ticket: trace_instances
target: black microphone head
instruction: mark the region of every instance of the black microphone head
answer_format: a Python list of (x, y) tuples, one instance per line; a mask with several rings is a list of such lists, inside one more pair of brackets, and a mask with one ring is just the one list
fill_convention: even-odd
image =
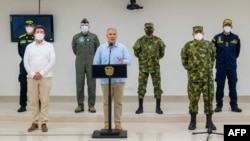
[(113, 42), (112, 44), (110, 41), (109, 46), (113, 46)]

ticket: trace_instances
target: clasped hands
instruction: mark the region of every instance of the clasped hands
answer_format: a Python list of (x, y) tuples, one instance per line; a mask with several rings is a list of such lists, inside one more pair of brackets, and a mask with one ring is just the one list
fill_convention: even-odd
[(42, 79), (42, 74), (41, 76), (40, 72), (36, 72), (34, 76), (33, 75), (33, 79), (38, 80)]

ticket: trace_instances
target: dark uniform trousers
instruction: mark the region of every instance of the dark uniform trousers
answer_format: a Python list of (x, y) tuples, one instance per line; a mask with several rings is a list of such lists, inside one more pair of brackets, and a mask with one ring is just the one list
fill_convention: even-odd
[(237, 74), (236, 69), (217, 69), (216, 75), (216, 79), (215, 80), (217, 84), (216, 97), (217, 107), (223, 107), (223, 102), (222, 98), (224, 97), (224, 90), (226, 77), (228, 78), (229, 94), (230, 100), (230, 104), (231, 108), (235, 108), (238, 107), (237, 102), (237, 95), (236, 88), (237, 78)]
[(21, 106), (22, 107), (26, 107), (27, 105), (27, 76), (26, 78), (27, 74), (27, 73), (24, 66), (23, 60), (22, 60), (19, 65), (20, 71), (20, 73), (18, 77), (18, 81), (20, 82), (20, 99), (19, 103)]
[(18, 53), (21, 58), (21, 61), (19, 65), (19, 73), (18, 80), (20, 83), (20, 96), (19, 103), (21, 107), (26, 107), (27, 105), (27, 76), (26, 78), (27, 74), (27, 73), (24, 66), (23, 59), (25, 52), (27, 46), (34, 41), (34, 39), (33, 35), (28, 35), (26, 34), (27, 33), (23, 34), (19, 36), (18, 47)]

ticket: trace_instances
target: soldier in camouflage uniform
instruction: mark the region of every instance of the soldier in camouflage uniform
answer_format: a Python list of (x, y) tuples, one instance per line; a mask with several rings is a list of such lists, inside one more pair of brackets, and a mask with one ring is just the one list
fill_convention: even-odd
[(138, 39), (134, 45), (133, 47), (134, 53), (134, 55), (138, 58), (139, 64), (139, 76), (138, 80), (139, 84), (137, 94), (138, 92), (139, 107), (136, 112), (136, 114), (144, 113), (143, 112), (143, 99), (145, 95), (146, 91), (147, 82), (149, 74), (151, 75), (152, 81), (154, 88), (154, 96), (156, 100), (156, 113), (160, 114), (164, 114), (160, 107), (161, 100), (161, 96), (163, 92), (161, 88), (161, 83), (160, 66), (159, 61), (164, 55), (166, 46), (162, 40), (158, 37), (154, 35), (153, 36), (154, 27), (153, 23), (145, 23), (145, 27), (144, 30), (146, 34)]
[[(189, 109), (189, 114), (191, 115), (191, 119), (190, 124), (188, 128), (190, 130), (194, 130), (196, 127), (196, 116), (198, 112), (198, 104), (200, 97), (201, 93), (203, 94), (204, 106), (204, 112), (206, 115), (207, 119), (206, 124), (206, 129), (210, 126), (212, 130), (216, 130), (216, 128), (213, 123), (212, 120), (213, 107), (214, 89), (213, 69), (216, 53), (216, 49), (213, 43), (209, 41), (203, 39), (204, 35), (203, 28), (202, 26), (194, 26), (192, 35), (194, 36), (194, 40), (187, 42), (184, 46), (181, 51), (181, 54), (182, 64), (187, 71), (188, 75), (188, 87)], [(207, 87), (208, 82), (207, 84), (208, 77), (210, 77), (209, 86), (210, 86), (209, 90)]]

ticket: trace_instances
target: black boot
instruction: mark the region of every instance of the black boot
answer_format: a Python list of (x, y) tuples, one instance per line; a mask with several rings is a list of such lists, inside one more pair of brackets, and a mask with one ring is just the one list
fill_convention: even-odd
[(206, 126), (204, 127), (209, 128), (209, 126), (210, 126), (212, 130), (216, 130), (216, 126), (213, 124), (212, 119), (212, 114), (206, 114)]
[(191, 114), (191, 118), (190, 123), (188, 129), (190, 130), (194, 130), (196, 127), (196, 114)]
[(143, 99), (141, 98), (137, 99), (139, 100), (139, 106), (135, 113), (138, 114), (144, 113), (143, 112)]
[(156, 113), (161, 114), (163, 114), (163, 112), (160, 107), (161, 99), (162, 98), (158, 98), (157, 100), (156, 98)]

